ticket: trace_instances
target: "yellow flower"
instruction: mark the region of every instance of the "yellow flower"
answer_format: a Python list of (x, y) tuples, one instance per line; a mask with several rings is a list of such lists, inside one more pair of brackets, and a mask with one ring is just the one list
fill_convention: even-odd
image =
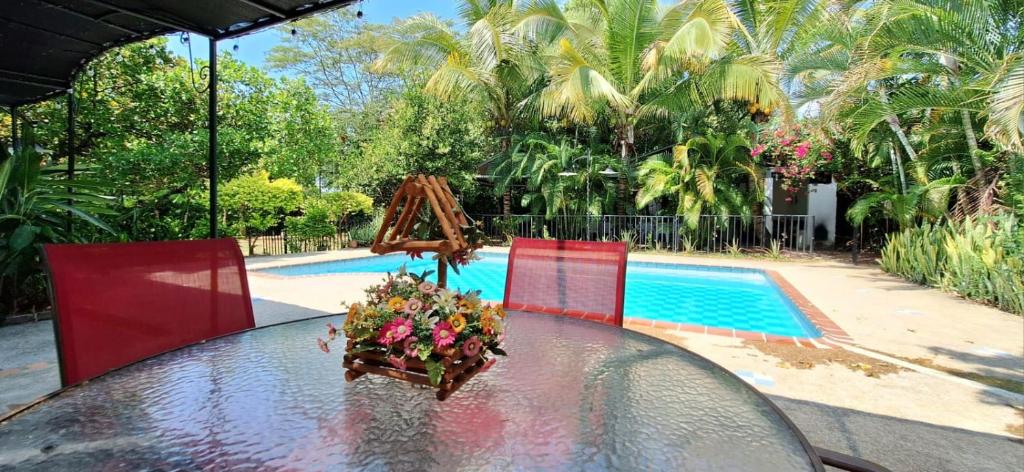
[(457, 333), (461, 333), (465, 329), (466, 325), (466, 320), (462, 314), (457, 314), (449, 318), (449, 321), (452, 326), (453, 330)]
[(506, 313), (501, 305), (497, 305), (493, 308), (495, 309), (495, 313), (497, 314), (499, 318), (503, 319), (506, 317)]
[(474, 312), (478, 306), (478, 303), (473, 301), (468, 298), (461, 300), (458, 304), (460, 310), (465, 312), (470, 313)]
[(349, 306), (348, 315), (345, 324), (350, 325), (357, 322), (363, 313), (361, 304), (355, 303)]
[(494, 328), (494, 318), (490, 316), (481, 316), (480, 320), (481, 328), (484, 333), (488, 335), (493, 334)]
[(393, 311), (401, 311), (407, 301), (398, 296), (396, 296), (391, 298), (388, 302), (388, 308)]

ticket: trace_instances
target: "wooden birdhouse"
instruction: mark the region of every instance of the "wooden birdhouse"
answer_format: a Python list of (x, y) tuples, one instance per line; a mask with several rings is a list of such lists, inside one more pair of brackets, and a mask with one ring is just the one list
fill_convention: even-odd
[(421, 174), (415, 177), (408, 175), (397, 190), (384, 216), (383, 223), (376, 236), (370, 251), (380, 255), (397, 252), (404, 252), (416, 255), (426, 252), (438, 253), (438, 286), (446, 287), (447, 266), (453, 255), (464, 254), (480, 247), (480, 243), (467, 241), (466, 230), (470, 228), (469, 221), (458, 204), (444, 177), (425, 176)]

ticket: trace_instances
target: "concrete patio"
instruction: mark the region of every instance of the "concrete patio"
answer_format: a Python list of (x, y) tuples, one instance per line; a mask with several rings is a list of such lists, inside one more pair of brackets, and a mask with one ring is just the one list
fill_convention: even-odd
[[(893, 278), (871, 265), (856, 266), (827, 259), (787, 261), (757, 259), (630, 254), (633, 260), (761, 268), (777, 271), (852, 337), (843, 349), (798, 348), (713, 335), (648, 327), (632, 327), (690, 349), (728, 368), (777, 401), (815, 444), (873, 459), (895, 470), (1018, 470), (1024, 468), (1024, 396), (969, 380), (965, 377), (1024, 382), (1024, 318)], [(293, 277), (270, 276), (257, 270), (266, 267), (370, 256), (367, 250), (359, 249), (324, 253), (248, 259), (250, 285), (258, 326), (343, 311), (342, 303), (363, 299), (363, 288), (380, 280), (377, 275), (336, 275)], [(0, 327), (0, 414), (59, 387), (51, 321)]]

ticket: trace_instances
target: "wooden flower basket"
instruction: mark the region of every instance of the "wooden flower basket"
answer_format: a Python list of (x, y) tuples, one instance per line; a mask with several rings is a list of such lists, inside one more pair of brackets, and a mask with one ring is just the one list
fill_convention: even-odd
[(481, 354), (466, 358), (459, 349), (450, 349), (434, 352), (441, 357), (440, 362), (444, 365), (445, 371), (438, 385), (433, 385), (430, 381), (424, 361), (417, 358), (406, 359), (406, 370), (398, 369), (389, 363), (385, 354), (377, 351), (366, 351), (354, 352), (354, 343), (349, 339), (342, 365), (346, 368), (345, 379), (350, 382), (366, 374), (372, 374), (385, 376), (438, 389), (436, 396), (438, 400), (443, 401), (482, 370), (485, 362)]

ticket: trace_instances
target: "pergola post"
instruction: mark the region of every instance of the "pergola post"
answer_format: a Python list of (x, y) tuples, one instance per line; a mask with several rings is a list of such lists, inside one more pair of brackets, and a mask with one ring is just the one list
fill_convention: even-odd
[(217, 166), (217, 88), (218, 83), (217, 64), (217, 43), (215, 39), (209, 38), (209, 82), (208, 86), (209, 94), (208, 124), (209, 148), (208, 164), (209, 174), (209, 204), (210, 210), (209, 219), (210, 239), (218, 238), (218, 225)]
[(14, 153), (18, 152), (20, 145), (18, 125), (17, 118), (17, 106), (12, 105), (10, 108), (11, 122), (11, 126), (12, 146)]
[[(76, 105), (73, 87), (67, 90), (67, 118), (66, 139), (68, 160), (67, 161), (67, 167), (68, 193), (73, 193), (73, 189), (71, 185), (75, 174), (75, 161), (76, 155), (75, 132)], [(69, 238), (72, 234), (72, 213), (69, 211), (67, 215), (67, 230)], [(69, 198), (68, 203), (69, 206), (74, 203)]]

